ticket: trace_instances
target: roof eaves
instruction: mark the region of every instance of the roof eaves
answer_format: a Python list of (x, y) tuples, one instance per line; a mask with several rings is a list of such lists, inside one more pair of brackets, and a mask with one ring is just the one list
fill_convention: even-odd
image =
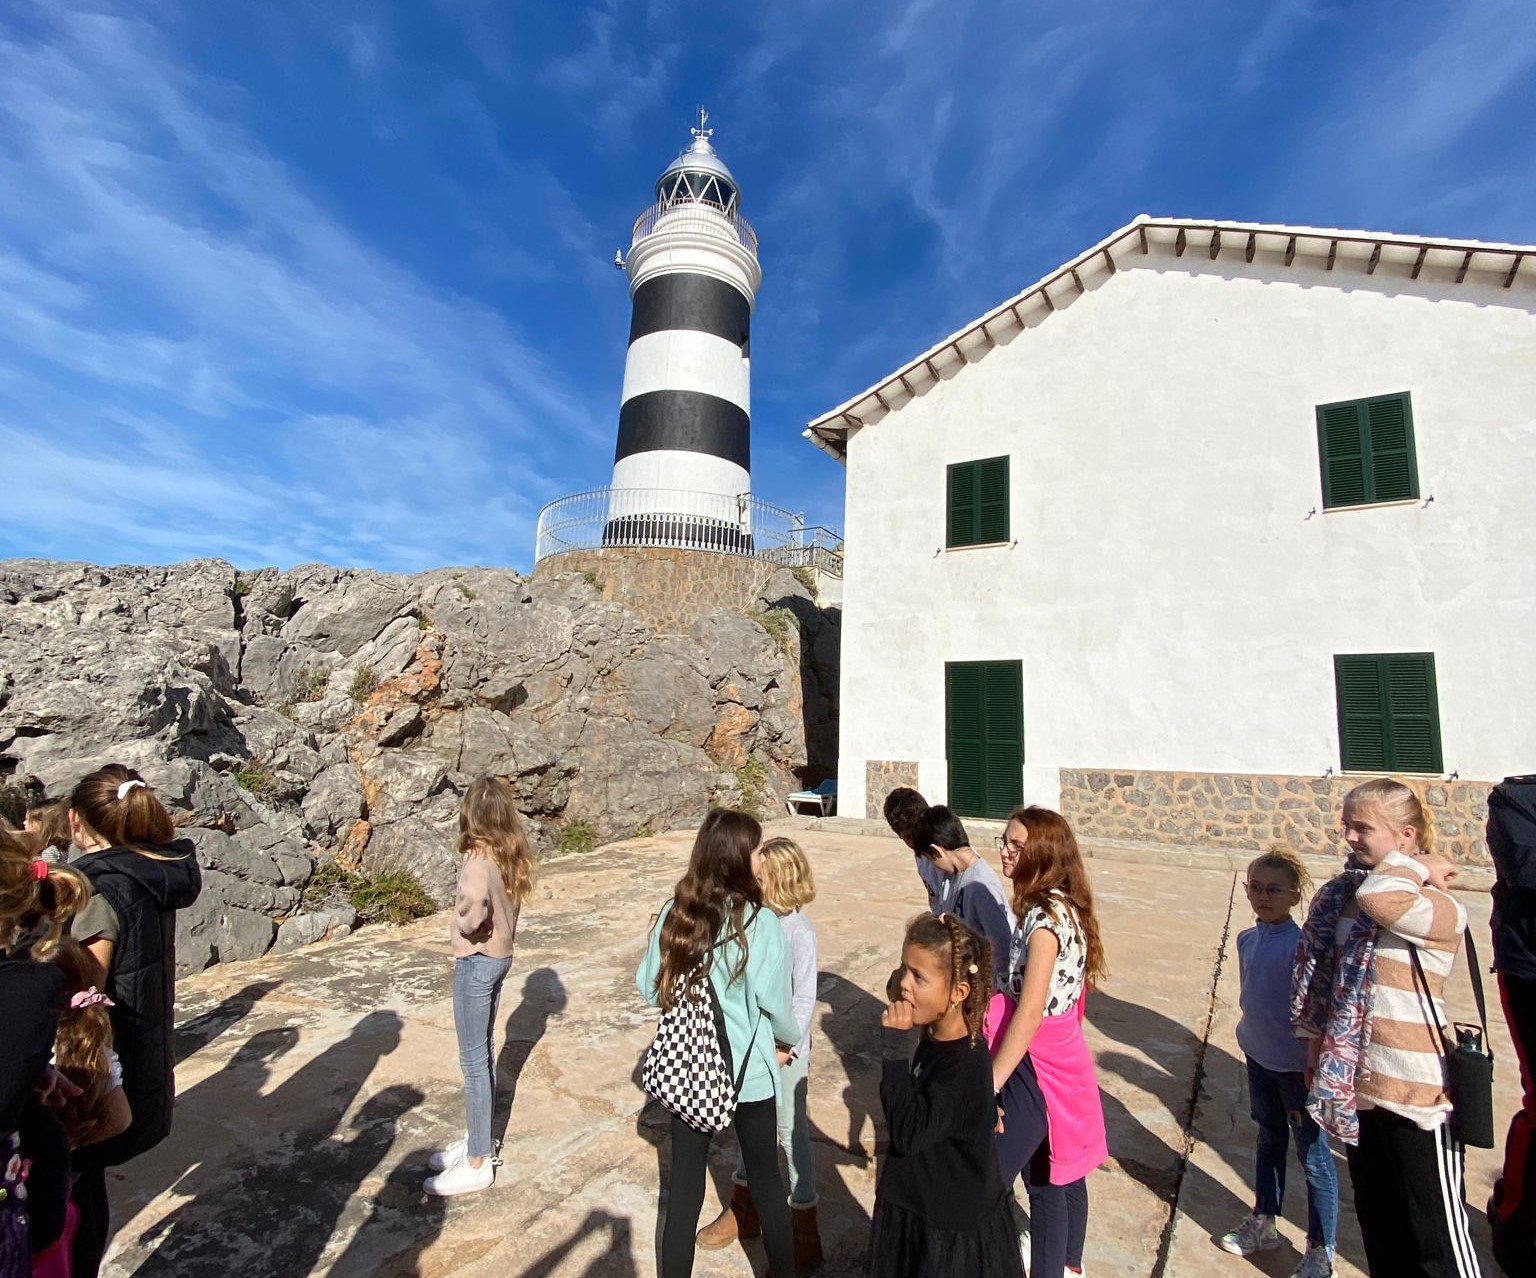
[[(1172, 243), (1179, 258), (1192, 246), (1191, 233), (1207, 235), (1204, 247), (1213, 261), (1227, 246), (1242, 243), (1245, 260), (1252, 262), (1261, 238), (1284, 241), (1284, 264), (1289, 267), (1297, 256), (1325, 257), (1330, 272), (1338, 259), (1340, 245), (1371, 247), (1370, 257), (1350, 251), (1351, 260), (1366, 261), (1366, 275), (1374, 275), (1385, 247), (1400, 248), (1414, 254), (1410, 278), (1417, 279), (1431, 253), (1453, 258), (1440, 264), (1457, 269), (1456, 283), (1460, 285), (1479, 258), (1508, 258), (1501, 285), (1510, 289), (1526, 260), (1536, 261), (1536, 246), (1309, 227), (1195, 219), (1160, 218), (1141, 213), (1131, 222), (856, 395), (810, 422), (804, 436), (841, 461), (846, 456), (846, 430), (872, 424), (941, 379), (941, 368), (960, 367), (970, 362), (962, 344), (979, 332), (986, 350), (998, 342), (988, 326), (1008, 315), (1017, 330), (1031, 326), (1021, 308), (1053, 312), (1058, 308), (1050, 293), (1052, 286), (1070, 280), (1075, 295), (1087, 291), (1082, 275), (1101, 266), (1105, 275), (1118, 271), (1115, 255), (1125, 241), (1134, 240), (1133, 250), (1148, 256), (1154, 244)], [(1172, 233), (1173, 241), (1153, 240), (1149, 233)]]

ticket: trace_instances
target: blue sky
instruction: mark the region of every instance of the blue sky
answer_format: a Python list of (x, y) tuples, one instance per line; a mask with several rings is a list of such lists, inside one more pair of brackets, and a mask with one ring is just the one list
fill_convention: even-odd
[(7, 0), (0, 16), (0, 554), (148, 563), (217, 554), (245, 567), (319, 560), (411, 571), (441, 564), (530, 565), (536, 511), (551, 498), (608, 482), (628, 326), (627, 292), (611, 261), (703, 102), (761, 239), (764, 274), (753, 330), (753, 485), (760, 498), (839, 524), (843, 471), (799, 438), (805, 422), (1142, 212), (1536, 242), (1536, 7), (1527, 0), (1157, 0), (666, 3), (533, 4), (507, 0), (143, 0), (119, 5)]

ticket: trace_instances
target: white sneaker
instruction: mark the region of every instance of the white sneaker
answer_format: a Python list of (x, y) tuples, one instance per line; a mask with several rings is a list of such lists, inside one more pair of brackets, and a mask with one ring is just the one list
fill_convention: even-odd
[(1031, 1233), (1028, 1228), (1024, 1228), (1019, 1231), (1019, 1245), (1023, 1267), (1026, 1274), (1030, 1270), (1032, 1250)]
[(445, 1148), (432, 1153), (429, 1159), (429, 1168), (434, 1173), (444, 1171), (465, 1158), (467, 1153), (467, 1135), (454, 1142)]
[(1275, 1249), (1281, 1242), (1274, 1217), (1250, 1212), (1235, 1229), (1229, 1231), (1219, 1239), (1218, 1244), (1222, 1249), (1232, 1254), (1247, 1256), (1260, 1251)]
[(1331, 1278), (1334, 1273), (1331, 1250), (1325, 1246), (1315, 1245), (1308, 1248), (1299, 1267), (1293, 1271), (1291, 1278)]
[(425, 1192), (438, 1196), (446, 1197), (469, 1193), (490, 1187), (494, 1181), (495, 1165), (492, 1159), (488, 1158), (478, 1168), (471, 1166), (466, 1159), (454, 1164), (439, 1174), (428, 1178), (424, 1185)]

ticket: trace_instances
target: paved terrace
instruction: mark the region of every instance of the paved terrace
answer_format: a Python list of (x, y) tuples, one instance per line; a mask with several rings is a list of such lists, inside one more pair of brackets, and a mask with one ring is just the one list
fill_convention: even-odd
[[(463, 1129), (448, 959), (441, 917), (398, 930), (380, 928), (286, 957), (224, 966), (182, 982), (176, 1131), (164, 1145), (112, 1177), (118, 1235), (105, 1272), (118, 1278), (449, 1276), (456, 1278), (647, 1278), (655, 1273), (659, 1166), (666, 1141), (666, 1117), (645, 1104), (635, 1078), (653, 1026), (631, 986), (647, 925), (684, 865), (691, 836), (678, 832), (544, 865), (502, 1000), (506, 1044), (499, 1057), (505, 1161), (493, 1190), (444, 1202), (421, 1193), (428, 1152)], [(1235, 935), (1248, 922), (1232, 871), (1134, 862), (1121, 854), (1092, 861), (1112, 975), (1088, 1005), (1089, 1035), (1103, 1086), (1112, 1162), (1094, 1174), (1086, 1270), (1095, 1277), (1287, 1275), (1300, 1256), (1305, 1185), (1293, 1164), (1284, 1246), (1251, 1262), (1225, 1255), (1211, 1241), (1246, 1211), (1253, 1142), (1235, 1033), (1237, 993)], [(798, 830), (816, 866), (822, 966), (810, 1095), (829, 1278), (859, 1273), (877, 1179), (879, 990), (895, 961), (903, 923), (924, 901), (909, 859), (894, 839), (784, 821), (775, 828)], [(759, 1244), (699, 1256), (696, 1274), (713, 1278), (766, 1272)], [(1495, 1165), (1492, 1152), (1472, 1151), (1468, 1193), (1488, 1275), (1483, 1213)], [(1513, 1054), (1501, 1019), (1494, 1027), (1500, 1115), (1516, 1107)], [(1362, 1273), (1342, 1159), (1341, 1276)], [(735, 1146), (719, 1141), (712, 1170), (718, 1191), (728, 1179)], [(1487, 897), (1468, 894), (1474, 922), (1486, 937)], [(1458, 1014), (1472, 1006), (1460, 971), (1454, 997)]]

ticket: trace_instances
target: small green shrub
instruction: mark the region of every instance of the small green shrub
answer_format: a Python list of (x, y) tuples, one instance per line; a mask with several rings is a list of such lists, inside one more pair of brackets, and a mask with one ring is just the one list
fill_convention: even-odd
[(350, 682), (348, 691), (354, 702), (363, 703), (378, 685), (377, 675), (370, 669), (364, 667), (358, 669), (354, 674)]
[(301, 890), (300, 908), (307, 913), (345, 902), (350, 903), (350, 893), (361, 879), (360, 875), (350, 872), (332, 860), (320, 860)]
[(428, 610), (423, 609), (417, 618), (419, 631), (424, 632), (434, 629), (434, 623)]
[(251, 759), (235, 772), (234, 779), (240, 787), (257, 796), (263, 796), (272, 793), (276, 787), (276, 780), (271, 770), (266, 763), (258, 759)]
[(437, 906), (418, 879), (407, 871), (390, 871), (370, 876), (358, 876), (359, 880), (350, 891), (350, 901), (357, 914), (360, 923), (383, 922), (399, 925), (434, 913)]
[(655, 832), (649, 824), (642, 824), (634, 833), (633, 837), (637, 839), (647, 839), (655, 836)]
[(755, 817), (761, 818), (764, 814), (766, 803), (767, 772), (763, 763), (755, 758), (749, 757), (735, 772), (736, 780), (742, 796), (742, 809)]
[(562, 829), (557, 842), (558, 851), (563, 854), (585, 854), (591, 852), (597, 843), (598, 832), (592, 824), (583, 820), (577, 820), (569, 823)]
[(250, 581), (237, 573), (234, 580), (233, 592), (236, 597), (243, 597), (249, 595), (252, 589)]
[(453, 586), (465, 602), (472, 602), (477, 600), (477, 593), (461, 581), (456, 579)]
[(813, 601), (819, 598), (815, 576), (811, 569), (803, 565), (791, 567), (791, 573), (800, 584), (806, 589)]
[(594, 589), (600, 589), (601, 583), (599, 578), (595, 571), (590, 569), (581, 571), (581, 575), (588, 586)]
[(781, 654), (788, 655), (790, 648), (790, 637), (792, 632), (798, 632), (800, 625), (798, 617), (787, 609), (776, 608), (763, 612), (750, 614), (749, 618), (761, 626), (773, 641)]
[(292, 699), (295, 702), (313, 702), (321, 700), (327, 691), (331, 671), (323, 667), (306, 669), (301, 675)]

